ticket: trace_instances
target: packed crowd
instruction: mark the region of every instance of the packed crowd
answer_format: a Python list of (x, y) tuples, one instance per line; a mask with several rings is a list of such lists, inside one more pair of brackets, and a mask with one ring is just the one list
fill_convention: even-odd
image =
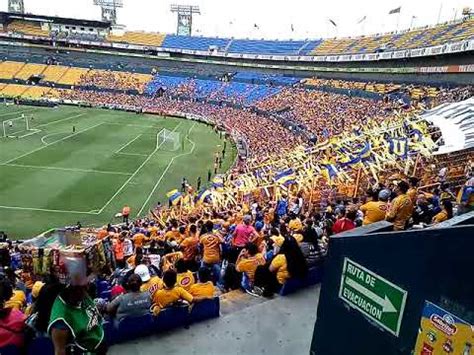
[(113, 93), (74, 90), (76, 91), (63, 92), (62, 98), (80, 101), (94, 105), (115, 106), (132, 110), (142, 110), (146, 112), (151, 112), (170, 115), (183, 113), (204, 116), (231, 133), (236, 133), (245, 138), (251, 156), (261, 156), (276, 155), (294, 148), (303, 142), (301, 138), (271, 119), (253, 113), (248, 109), (241, 110), (229, 107), (212, 105), (200, 102), (173, 100), (166, 97), (151, 97)]
[[(347, 96), (305, 89), (288, 88), (275, 95), (268, 98), (258, 103), (257, 107), (265, 111), (278, 112), (286, 109), (285, 114), (291, 118), (303, 124), (315, 135), (322, 140), (328, 137), (351, 131), (353, 130), (355, 126), (359, 127), (365, 123), (368, 117), (376, 121), (386, 120), (398, 106), (392, 102), (379, 102), (375, 105), (373, 100), (358, 98), (351, 98)], [(331, 121), (330, 125), (326, 124)]]
[[(320, 267), (327, 252), (329, 236), (383, 220), (391, 221), (396, 231), (436, 224), (447, 220), (458, 214), (474, 210), (474, 164), (470, 161), (465, 170), (465, 184), (457, 191), (451, 190), (449, 170), (442, 167), (437, 174), (429, 176), (433, 184), (419, 187), (421, 178), (409, 177), (399, 174), (368, 186), (366, 196), (331, 200), (325, 210), (317, 210), (308, 191), (292, 188), (277, 200), (269, 200), (260, 195), (239, 204), (232, 209), (219, 211), (211, 208), (202, 208), (176, 218), (168, 218), (163, 225), (152, 216), (132, 221), (128, 221), (129, 207), (124, 208), (124, 223), (117, 225), (108, 225), (93, 231), (96, 240), (111, 240), (115, 263), (93, 279), (87, 278), (83, 269), (74, 264), (68, 265), (70, 280), (66, 287), (51, 273), (41, 278), (22, 271), (21, 246), (8, 241), (1, 245), (0, 308), (0, 348), (10, 345), (23, 346), (27, 340), (26, 334), (33, 336), (50, 334), (57, 353), (62, 354), (72, 340), (75, 347), (99, 353), (106, 353), (102, 320), (108, 318), (117, 325), (124, 318), (147, 314), (159, 315), (162, 309), (180, 304), (192, 304), (232, 290), (240, 289), (256, 297), (270, 297), (277, 292), (289, 278), (303, 278), (310, 268)], [(110, 299), (101, 299), (96, 287), (105, 282), (110, 288)], [(433, 172), (433, 167), (425, 167), (420, 175)]]
[[(102, 319), (108, 319), (116, 325), (124, 318), (147, 314), (159, 315), (163, 309), (184, 303), (191, 305), (227, 292), (240, 289), (256, 297), (273, 297), (289, 279), (303, 279), (310, 269), (320, 267), (328, 251), (328, 239), (331, 235), (385, 220), (391, 222), (395, 231), (426, 227), (446, 221), (456, 215), (474, 210), (474, 160), (471, 153), (460, 162), (443, 162), (436, 166), (430, 159), (420, 158), (411, 175), (393, 164), (375, 179), (366, 174), (350, 191), (321, 177), (307, 186), (290, 185), (277, 195), (254, 193), (225, 208), (205, 202), (181, 213), (176, 213), (176, 207), (164, 208), (160, 205), (145, 218), (129, 221), (130, 207), (123, 208), (124, 223), (83, 231), (100, 241), (111, 242), (114, 262), (91, 280), (78, 265), (68, 265), (69, 281), (66, 286), (51, 274), (46, 277), (23, 272), (21, 246), (7, 241), (1, 245), (0, 308), (0, 348), (8, 345), (23, 346), (27, 341), (25, 329), (32, 335), (50, 335), (58, 354), (63, 354), (71, 341), (76, 348), (97, 353), (106, 353)], [(249, 109), (239, 109), (190, 101), (173, 100), (169, 97), (150, 97), (117, 93), (74, 90), (64, 92), (62, 98), (99, 106), (103, 105), (132, 110), (171, 114), (187, 113), (206, 117), (229, 132), (237, 132), (248, 141), (251, 161), (257, 164), (269, 156), (281, 156), (302, 144), (302, 138), (276, 121), (254, 113)], [(259, 104), (259, 109), (276, 112), (289, 107), (292, 119), (302, 123), (321, 140), (356, 130), (371, 117), (374, 122), (390, 121), (397, 103), (382, 101), (378, 102), (295, 88), (285, 90)], [(103, 298), (97, 287), (106, 283), (111, 296)], [(452, 178), (458, 175), (461, 163), (463, 168), (461, 185)], [(241, 172), (237, 166), (229, 175), (237, 177)]]

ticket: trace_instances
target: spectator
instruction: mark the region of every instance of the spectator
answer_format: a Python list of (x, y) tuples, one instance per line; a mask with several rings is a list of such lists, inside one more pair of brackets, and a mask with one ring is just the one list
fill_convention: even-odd
[(54, 302), (51, 312), (51, 316), (48, 331), (50, 333), (55, 349), (55, 354), (60, 355), (66, 354), (66, 348), (72, 339), (74, 347), (98, 354), (106, 354), (106, 347), (104, 339), (104, 333), (101, 316), (94, 303), (87, 293), (87, 279), (83, 276), (73, 276), (71, 282), (60, 294)]
[(249, 241), (254, 238), (258, 238), (258, 235), (255, 229), (251, 224), (253, 218), (249, 215), (245, 215), (243, 219), (243, 223), (237, 225), (233, 234), (232, 245), (233, 248), (232, 253), (229, 259), (229, 262), (234, 263), (240, 253)]
[(445, 221), (452, 218), (453, 216), (453, 206), (450, 200), (443, 200), (441, 204), (442, 204), (442, 209), (439, 213), (434, 216), (432, 222), (433, 224), (437, 224)]
[(207, 221), (204, 226), (205, 233), (200, 237), (200, 243), (203, 249), (203, 255), (202, 260), (201, 267), (210, 267), (213, 271), (213, 276), (215, 281), (219, 280), (220, 276), (221, 248), (221, 244), (223, 243), (223, 239), (218, 235), (213, 232), (213, 221)]
[(140, 289), (141, 292), (148, 292), (151, 298), (155, 292), (163, 287), (163, 283), (161, 279), (157, 276), (151, 277), (150, 272), (147, 266), (143, 264), (139, 264), (135, 269), (134, 273), (138, 275), (142, 282)]
[(189, 291), (192, 286), (195, 282), (194, 276), (192, 272), (187, 269), (186, 264), (183, 259), (180, 259), (176, 261), (175, 266), (177, 273), (177, 286), (181, 287), (187, 291)]
[(201, 267), (198, 272), (198, 276), (199, 282), (191, 286), (189, 293), (195, 298), (211, 298), (214, 296), (215, 290), (214, 284), (212, 282), (212, 276), (208, 268), (204, 267)]
[(0, 349), (9, 346), (14, 346), (20, 348), (23, 346), (24, 339), (23, 332), (26, 317), (24, 315), (20, 310), (8, 307), (6, 305), (7, 300), (11, 299), (13, 295), (13, 289), (10, 282), (7, 278), (0, 276)]
[(354, 222), (357, 216), (357, 212), (354, 210), (349, 210), (344, 213), (341, 210), (341, 214), (344, 216), (340, 218), (333, 224), (332, 231), (335, 234), (342, 233), (342, 232), (354, 229), (356, 226)]
[(149, 311), (151, 304), (150, 294), (147, 292), (141, 292), (140, 290), (142, 283), (140, 276), (133, 274), (129, 278), (127, 284), (127, 293), (117, 296), (112, 302), (107, 305), (107, 312), (115, 316), (116, 320), (119, 321), (126, 317), (135, 317), (144, 315), (149, 313)]
[(396, 192), (397, 196), (392, 202), (389, 210), (386, 216), (386, 220), (392, 222), (394, 226), (394, 230), (397, 231), (403, 230), (407, 228), (408, 222), (412, 215), (413, 211), (413, 204), (411, 200), (407, 195), (407, 192), (409, 188), (408, 184), (404, 181), (400, 181), (397, 186)]
[(164, 308), (171, 305), (176, 302), (182, 300), (192, 303), (195, 300), (191, 294), (182, 288), (176, 286), (177, 278), (176, 271), (170, 269), (165, 272), (163, 276), (164, 288), (157, 291), (155, 293), (153, 296), (153, 314), (156, 315)]
[(385, 219), (385, 216), (388, 209), (388, 200), (390, 196), (391, 192), (388, 190), (381, 190), (378, 194), (378, 201), (370, 201), (361, 206), (360, 209), (364, 214), (363, 225), (371, 224)]
[(265, 264), (265, 260), (262, 254), (258, 253), (258, 249), (256, 245), (248, 242), (245, 247), (240, 253), (237, 259), (236, 264), (236, 270), (243, 273), (241, 285), (244, 290), (248, 291), (252, 290), (254, 281), (255, 272), (258, 266)]

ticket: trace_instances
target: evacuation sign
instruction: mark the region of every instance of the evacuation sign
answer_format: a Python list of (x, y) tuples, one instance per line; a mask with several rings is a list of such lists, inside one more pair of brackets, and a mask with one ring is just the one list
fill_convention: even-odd
[(394, 335), (398, 336), (406, 302), (407, 292), (394, 284), (373, 272), (349, 259), (345, 258), (340, 284), (339, 297), (351, 307), (357, 310)]

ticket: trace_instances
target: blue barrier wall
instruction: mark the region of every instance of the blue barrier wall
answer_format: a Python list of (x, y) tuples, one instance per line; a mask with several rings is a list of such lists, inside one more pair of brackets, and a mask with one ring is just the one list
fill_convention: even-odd
[[(474, 277), (472, 271), (474, 259), (474, 225), (460, 225), (454, 227), (419, 230), (403, 232), (388, 232), (358, 235), (340, 235), (330, 238), (329, 253), (325, 269), (312, 344), (311, 353), (319, 355), (340, 354), (370, 355), (375, 354), (410, 354), (414, 348), (420, 323), (421, 315), (425, 300), (432, 302), (470, 323), (474, 325)], [(399, 335), (395, 336), (359, 311), (351, 307), (339, 297), (344, 263), (346, 257), (389, 281), (407, 292), (406, 303), (402, 316)]]

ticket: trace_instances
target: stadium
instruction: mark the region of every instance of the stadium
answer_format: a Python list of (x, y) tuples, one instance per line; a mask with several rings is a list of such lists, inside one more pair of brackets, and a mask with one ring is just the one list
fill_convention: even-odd
[[(396, 30), (364, 33), (367, 14), (356, 21), (362, 35), (338, 35), (339, 22), (330, 16), (325, 23), (337, 35), (298, 39), (262, 39), (217, 35), (197, 35), (196, 26), (206, 6), (170, 4), (168, 17), (177, 18), (175, 34), (133, 30), (120, 23), (128, 2), (113, 0), (88, 1), (101, 11), (101, 17), (77, 18), (31, 11), (23, 0), (8, 0), (8, 10), (0, 13), (0, 354), (156, 353), (237, 354), (471, 354), (474, 341), (474, 284), (471, 276), (474, 222), (474, 14), (470, 7), (458, 8), (447, 22), (436, 21), (417, 28), (413, 14), (409, 28), (398, 29), (403, 6), (386, 6), (385, 15), (396, 20)], [(291, 35), (300, 28), (297, 20), (286, 31)], [(250, 33), (257, 33), (263, 25), (252, 22)]]

